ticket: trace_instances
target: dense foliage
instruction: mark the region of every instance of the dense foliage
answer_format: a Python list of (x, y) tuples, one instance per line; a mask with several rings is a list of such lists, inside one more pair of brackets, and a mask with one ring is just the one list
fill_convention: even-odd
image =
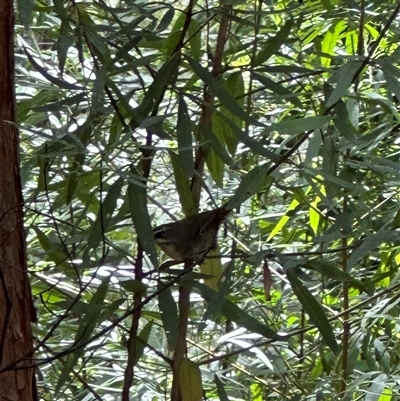
[[(36, 328), (39, 387), (43, 400), (113, 400), (122, 397), (140, 400), (170, 400), (173, 355), (180, 346), (184, 357), (179, 375), (184, 399), (221, 400), (264, 400), (337, 399), (396, 400), (400, 393), (398, 325), (400, 287), (398, 280), (400, 206), (399, 201), (400, 160), (398, 100), (400, 96), (399, 6), (397, 1), (334, 0), (284, 1), (200, 1), (154, 2), (72, 1), (34, 2), (20, 0), (17, 45), (17, 98), (26, 217), (28, 256), (33, 295), (39, 318)], [(207, 210), (230, 201), (235, 207), (219, 237), (219, 247), (201, 268), (186, 272), (176, 266), (163, 272), (156, 269), (165, 256), (155, 248), (151, 227), (194, 213), (198, 209)], [(190, 309), (185, 320), (179, 300), (185, 290), (190, 292)], [(188, 329), (182, 339), (182, 324)]]

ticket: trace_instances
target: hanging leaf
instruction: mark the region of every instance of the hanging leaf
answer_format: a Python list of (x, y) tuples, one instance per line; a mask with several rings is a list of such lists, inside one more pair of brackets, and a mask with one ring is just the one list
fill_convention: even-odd
[(178, 192), (180, 202), (185, 216), (189, 216), (193, 214), (196, 210), (192, 192), (191, 191), (190, 184), (181, 164), (182, 159), (173, 152), (169, 151), (175, 178), (176, 188)]
[[(244, 327), (251, 332), (255, 332), (260, 334), (267, 338), (272, 338), (276, 339), (280, 337), (276, 332), (269, 327), (265, 325), (250, 315), (244, 310), (237, 305), (225, 298), (226, 299), (221, 300), (220, 310), (222, 315), (224, 315), (227, 319), (232, 321), (239, 325), (239, 326)], [(213, 302), (213, 300), (218, 298), (218, 294), (210, 288), (204, 284), (198, 283), (193, 284), (200, 292), (203, 298), (208, 302)]]
[(230, 199), (227, 205), (227, 209), (233, 209), (238, 206), (249, 198), (260, 188), (262, 184), (265, 184), (267, 175), (269, 169), (269, 165), (265, 165), (261, 166), (257, 166), (255, 167), (243, 177), (239, 185), (234, 194)]
[(268, 39), (265, 46), (257, 53), (255, 61), (255, 66), (259, 66), (265, 63), (270, 57), (278, 52), (281, 47), (286, 41), (292, 29), (293, 25), (293, 20), (289, 19), (282, 27), (277, 33), (274, 37)]
[(178, 337), (178, 328), (179, 324), (178, 309), (175, 301), (171, 293), (171, 289), (167, 287), (160, 281), (158, 283), (158, 290), (160, 291), (158, 297), (158, 306), (160, 310), (161, 314), (161, 318), (163, 325), (164, 331), (166, 335), (168, 344), (168, 349), (172, 351), (176, 348), (176, 344)]
[(337, 353), (338, 347), (332, 327), (327, 318), (320, 304), (305, 286), (300, 281), (297, 276), (296, 269), (291, 268), (286, 271), (289, 281), (296, 296), (309, 316), (311, 321), (318, 329), (328, 346), (335, 355)]
[(134, 226), (142, 247), (149, 257), (151, 261), (156, 268), (158, 267), (158, 262), (153, 235), (149, 214), (147, 208), (147, 197), (146, 190), (144, 187), (137, 185), (131, 180), (128, 185), (129, 205)]
[(335, 104), (345, 95), (346, 95), (348, 90), (354, 79), (356, 73), (360, 68), (362, 66), (362, 62), (353, 62), (340, 68), (339, 70), (332, 79), (336, 79), (337, 84), (326, 102), (325, 108), (329, 108)]
[(203, 392), (201, 376), (200, 370), (197, 364), (186, 358), (184, 358), (181, 363), (179, 370), (179, 380), (181, 391), (182, 397), (182, 401), (203, 401)]
[(182, 168), (188, 178), (193, 177), (194, 168), (193, 149), (193, 140), (192, 136), (191, 123), (186, 102), (182, 96), (180, 96), (179, 99), (178, 117), (177, 124), (177, 136), (178, 146), (179, 164)]
[(91, 228), (88, 239), (87, 243), (89, 249), (95, 249), (103, 238), (108, 230), (110, 220), (116, 207), (117, 201), (121, 195), (121, 191), (124, 181), (123, 177), (119, 177), (110, 187), (95, 221)]
[(207, 275), (211, 277), (204, 279), (204, 283), (208, 286), (214, 291), (218, 291), (218, 284), (223, 272), (223, 268), (220, 257), (220, 252), (219, 247), (218, 249), (212, 250), (207, 254), (207, 258), (204, 261), (200, 266), (200, 272)]
[(188, 56), (186, 58), (189, 63), (195, 72), (200, 78), (213, 92), (218, 98), (222, 105), (226, 107), (229, 111), (248, 123), (257, 125), (261, 125), (256, 119), (248, 115), (238, 104), (235, 100), (224, 87), (208, 70), (203, 67), (195, 60)]

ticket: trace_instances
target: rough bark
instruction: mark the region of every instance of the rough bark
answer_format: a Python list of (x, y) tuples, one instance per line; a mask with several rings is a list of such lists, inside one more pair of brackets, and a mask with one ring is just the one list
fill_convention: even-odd
[(36, 393), (34, 371), (31, 360), (33, 347), (32, 343), (31, 322), (34, 315), (27, 272), (25, 241), (23, 222), (23, 209), (19, 167), (19, 152), (18, 133), (13, 123), (15, 121), (14, 82), (13, 5), (12, 0), (0, 0), (0, 151), (0, 400), (15, 401), (27, 401), (36, 400)]

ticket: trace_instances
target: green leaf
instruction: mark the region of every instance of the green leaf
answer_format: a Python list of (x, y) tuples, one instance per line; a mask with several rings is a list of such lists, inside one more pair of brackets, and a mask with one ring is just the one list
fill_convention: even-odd
[(348, 268), (352, 267), (356, 265), (356, 263), (375, 250), (383, 243), (387, 242), (391, 242), (395, 240), (397, 236), (395, 231), (389, 231), (381, 230), (363, 240), (362, 244), (353, 251), (350, 256), (348, 260)]
[(226, 207), (233, 210), (236, 207), (240, 205), (254, 194), (262, 185), (266, 183), (268, 171), (269, 171), (269, 165), (265, 164), (265, 165), (255, 167), (243, 177), (239, 185), (234, 194), (230, 199)]
[(183, 169), (181, 163), (181, 159), (173, 151), (169, 151), (170, 156), (172, 164), (176, 186), (184, 214), (187, 216), (193, 215), (196, 210), (192, 192), (190, 187), (190, 183)]
[(193, 140), (192, 136), (191, 123), (186, 102), (182, 96), (179, 96), (178, 121), (177, 119), (177, 135), (178, 147), (179, 163), (188, 178), (193, 177), (194, 170), (193, 147)]
[(200, 23), (194, 19), (191, 19), (190, 24), (188, 30), (189, 41), (190, 49), (190, 53), (192, 57), (196, 60), (200, 60), (201, 54), (201, 37), (202, 31)]
[(168, 59), (164, 65), (160, 69), (158, 73), (153, 81), (147, 90), (142, 102), (134, 111), (136, 118), (140, 124), (143, 119), (148, 116), (151, 111), (152, 111), (154, 106), (158, 104), (161, 100), (165, 90), (166, 86), (175, 82), (180, 62), (180, 54), (176, 53)]
[(157, 256), (149, 214), (147, 208), (147, 193), (146, 188), (140, 185), (136, 185), (133, 180), (130, 180), (128, 186), (128, 192), (129, 204), (132, 220), (139, 240), (144, 250), (149, 257), (154, 267), (158, 268), (158, 261)]
[(193, 362), (187, 358), (184, 358), (181, 363), (179, 367), (179, 380), (181, 391), (182, 397), (182, 401), (203, 401), (203, 390), (200, 370), (197, 364)]
[(286, 99), (294, 105), (295, 107), (302, 108), (302, 104), (300, 100), (298, 95), (294, 94), (288, 89), (280, 84), (267, 77), (254, 72), (253, 71), (252, 76), (260, 82), (265, 88), (270, 90), (278, 95), (284, 99)]
[[(226, 299), (221, 299), (220, 310), (223, 315), (229, 320), (233, 321), (238, 325), (245, 328), (251, 332), (255, 332), (260, 334), (267, 338), (279, 339), (281, 337), (276, 332), (247, 313), (244, 309), (225, 298)], [(206, 285), (196, 282), (194, 285), (200, 292), (207, 303), (212, 303), (216, 299), (220, 299), (217, 292), (214, 291)]]
[(108, 292), (109, 278), (104, 278), (87, 306), (84, 318), (80, 318), (80, 323), (75, 335), (74, 349), (77, 349), (68, 356), (66, 363), (64, 365), (55, 389), (55, 393), (57, 393), (67, 380), (71, 372), (75, 367), (77, 361), (85, 351), (80, 345), (83, 344), (90, 339), (101, 318), (105, 317), (100, 313), (104, 307), (104, 301)]
[(216, 109), (215, 113), (218, 114), (218, 117), (231, 127), (232, 133), (237, 137), (237, 142), (241, 142), (250, 148), (255, 154), (260, 155), (270, 160), (277, 161), (279, 160), (279, 155), (273, 152), (268, 149), (258, 140), (251, 137), (245, 132), (241, 129), (227, 117), (222, 113)]
[(216, 384), (217, 392), (219, 400), (220, 401), (229, 401), (229, 398), (226, 391), (224, 386), (218, 374), (214, 374), (214, 380)]
[(343, 282), (349, 283), (352, 287), (356, 288), (361, 291), (366, 291), (370, 295), (374, 295), (369, 292), (368, 286), (364, 283), (359, 281), (354, 278), (349, 274), (340, 269), (331, 263), (324, 262), (320, 263), (316, 261), (308, 261), (304, 266), (305, 268), (316, 271), (331, 279), (336, 280)]
[(115, 211), (117, 202), (121, 194), (121, 190), (124, 183), (123, 177), (119, 177), (110, 187), (99, 212), (97, 216), (96, 220), (92, 226), (87, 243), (88, 249), (95, 249), (103, 238), (103, 235), (108, 231), (109, 223), (114, 211)]
[(132, 344), (128, 344), (128, 351), (129, 353), (133, 353), (134, 357), (133, 362), (133, 366), (136, 366), (140, 359), (143, 355), (144, 351), (150, 337), (152, 328), (153, 326), (153, 322), (149, 321), (143, 328), (140, 332), (138, 338), (130, 339), (132, 340)]
[[(375, 378), (373, 380), (371, 384), (368, 388), (368, 392), (365, 396), (365, 401), (384, 401), (385, 399), (384, 392), (385, 394), (385, 385), (388, 380), (388, 378), (386, 374), (382, 373)], [(387, 399), (388, 401), (392, 400), (392, 398), (390, 394)]]
[(175, 8), (172, 6), (170, 6), (167, 11), (163, 16), (158, 26), (156, 27), (155, 32), (162, 32), (168, 28), (175, 14)]
[[(333, 20), (333, 22), (326, 33), (324, 38), (321, 44), (321, 49), (322, 53), (324, 53), (329, 56), (333, 56), (336, 50), (336, 46), (339, 36), (346, 27), (346, 22), (343, 20)], [(325, 67), (329, 67), (331, 63), (331, 57), (321, 57), (321, 64)]]
[(398, 79), (393, 75), (392, 74), (389, 69), (384, 69), (383, 71), (385, 79), (390, 89), (396, 97), (399, 101), (400, 99), (400, 85)]
[(93, 84), (92, 96), (91, 112), (95, 114), (99, 111), (106, 112), (104, 94), (104, 89), (107, 79), (108, 69), (108, 65), (104, 65), (96, 71), (96, 78)]
[(293, 136), (302, 133), (322, 128), (325, 125), (331, 120), (331, 116), (316, 116), (314, 117), (308, 117), (295, 119), (285, 120), (275, 124), (270, 128), (269, 127), (268, 131), (277, 131), (284, 135), (288, 135)]
[(255, 60), (255, 66), (259, 66), (265, 63), (268, 59), (279, 51), (280, 47), (284, 44), (290, 33), (293, 26), (293, 20), (290, 19), (286, 22), (273, 38), (269, 38), (266, 42), (266, 44), (257, 54)]
[(179, 324), (178, 309), (175, 301), (171, 293), (171, 289), (167, 287), (160, 281), (158, 281), (158, 289), (160, 292), (158, 296), (158, 306), (161, 313), (161, 317), (165, 334), (167, 338), (168, 348), (171, 352), (175, 349), (178, 336), (178, 328)]
[(339, 100), (335, 106), (335, 110), (337, 114), (333, 121), (336, 127), (341, 134), (352, 143), (357, 144), (357, 136), (358, 132), (350, 120), (348, 110), (346, 106), (343, 101)]
[(83, 87), (78, 85), (72, 84), (68, 82), (52, 76), (52, 75), (47, 72), (45, 68), (41, 67), (35, 60), (28, 52), (25, 48), (24, 50), (26, 55), (29, 61), (36, 70), (40, 73), (50, 82), (55, 85), (66, 89), (83, 91)]
[(59, 63), (60, 74), (63, 75), (65, 65), (67, 58), (69, 48), (73, 45), (74, 41), (74, 37), (70, 29), (69, 25), (62, 24), (60, 31), (60, 34), (55, 45), (57, 52), (58, 59)]
[(218, 287), (219, 281), (223, 273), (223, 268), (221, 260), (218, 256), (221, 255), (219, 248), (211, 250), (207, 255), (209, 257), (205, 259), (203, 263), (199, 267), (201, 272), (211, 278), (205, 278), (204, 281), (205, 284), (215, 291), (218, 291)]
[[(234, 156), (238, 143), (238, 139), (230, 125), (236, 125), (238, 129), (242, 129), (243, 124), (241, 119), (236, 115), (232, 113), (225, 107), (221, 105), (220, 112), (231, 122), (228, 125), (225, 121), (218, 117), (217, 113), (213, 113), (213, 130), (217, 129), (214, 124), (215, 122), (215, 118), (220, 121), (220, 126), (219, 128), (230, 153)], [(229, 76), (225, 83), (225, 87), (235, 100), (240, 108), (244, 109), (245, 89), (245, 85), (242, 73), (240, 72), (235, 72)]]
[[(21, 21), (25, 28), (29, 29), (32, 20), (33, 0), (17, 0), (17, 3), (19, 14)], [(6, 12), (3, 8), (2, 13)], [(3, 23), (7, 23), (4, 20)], [(6, 38), (2, 38), (3, 41)]]
[(343, 96), (347, 94), (348, 90), (352, 83), (355, 77), (356, 72), (359, 70), (363, 63), (358, 61), (357, 62), (353, 62), (342, 67), (335, 74), (332, 78), (332, 80), (336, 80), (337, 83), (334, 89), (326, 102), (325, 108), (329, 108), (338, 102)]
[(229, 111), (244, 121), (258, 126), (261, 125), (256, 119), (248, 115), (238, 104), (235, 100), (230, 94), (224, 87), (219, 80), (214, 77), (209, 71), (200, 65), (197, 61), (187, 55), (186, 58), (194, 71), (199, 77), (213, 92), (218, 98), (222, 105), (226, 107)]
[[(47, 102), (44, 104), (39, 106), (35, 106), (31, 107), (32, 111), (40, 111), (38, 112), (45, 111), (58, 111), (62, 110), (66, 106), (72, 106), (80, 103), (84, 101), (86, 97), (86, 93), (79, 93), (79, 94), (66, 98), (65, 99), (53, 102), (51, 101)], [(60, 96), (60, 95), (56, 96), (59, 100)]]
[(321, 134), (319, 130), (315, 130), (309, 137), (307, 150), (306, 157), (304, 163), (305, 166), (311, 166), (314, 158), (318, 157), (321, 148), (322, 142)]
[(90, 15), (83, 4), (78, 4), (77, 9), (79, 13), (80, 26), (84, 31), (84, 35), (86, 40), (92, 49), (103, 64), (109, 65), (111, 58), (111, 54), (106, 42), (103, 37), (99, 36), (99, 30), (98, 26), (92, 19)]
[(228, 153), (224, 145), (223, 140), (223, 134), (215, 130), (211, 131), (204, 126), (200, 126), (200, 130), (202, 137), (206, 141), (202, 145), (206, 150), (206, 155), (208, 151), (209, 153), (214, 152), (217, 157), (223, 162), (227, 165), (230, 166), (234, 164), (233, 160)]
[[(49, 90), (42, 90), (35, 94), (32, 98), (24, 99), (19, 102), (17, 106), (17, 115), (20, 122), (24, 120), (35, 108), (44, 107), (49, 103), (51, 103), (54, 101), (59, 100), (59, 92), (57, 88), (52, 88)], [(38, 111), (43, 111), (39, 109), (38, 109)], [(45, 112), (48, 109), (44, 109)]]
[(134, 279), (129, 279), (131, 280), (126, 280), (122, 281), (119, 283), (121, 287), (125, 289), (127, 291), (134, 293), (141, 293), (145, 294), (146, 293), (147, 287), (142, 281)]
[(335, 355), (337, 352), (338, 348), (333, 330), (320, 304), (305, 286), (300, 281), (297, 276), (296, 269), (291, 268), (286, 271), (288, 279), (296, 296), (309, 316), (311, 321), (317, 328), (328, 346)]
[(224, 171), (225, 166), (223, 162), (217, 155), (213, 149), (211, 149), (207, 152), (206, 157), (206, 163), (212, 177), (217, 186), (221, 188), (223, 187), (223, 183)]
[(66, 261), (66, 255), (62, 251), (58, 249), (52, 241), (50, 241), (48, 234), (45, 234), (38, 226), (34, 225), (32, 227), (36, 233), (38, 239), (43, 249), (46, 253), (46, 256), (58, 266)]
[(316, 175), (321, 175), (328, 183), (325, 183), (326, 186), (333, 186), (330, 183), (335, 184), (344, 188), (348, 189), (362, 192), (366, 192), (367, 190), (361, 185), (345, 181), (345, 180), (339, 178), (320, 171), (320, 170), (308, 168), (304, 170), (304, 173), (315, 179)]

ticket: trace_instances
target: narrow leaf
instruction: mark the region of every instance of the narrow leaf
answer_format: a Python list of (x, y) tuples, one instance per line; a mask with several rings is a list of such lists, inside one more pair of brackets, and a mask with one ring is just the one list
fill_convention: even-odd
[(299, 280), (295, 269), (288, 269), (286, 273), (289, 281), (296, 296), (309, 316), (313, 324), (317, 327), (328, 346), (334, 354), (336, 354), (338, 347), (332, 327), (327, 318), (320, 304), (306, 287)]
[(175, 82), (180, 62), (180, 55), (177, 53), (170, 57), (167, 61), (160, 69), (156, 77), (149, 87), (146, 93), (142, 102), (134, 111), (135, 116), (139, 121), (139, 125), (143, 119), (148, 116), (148, 115), (156, 104), (160, 101), (164, 93), (165, 88), (167, 84)]
[(151, 331), (153, 326), (153, 322), (149, 321), (140, 332), (138, 338), (134, 340), (134, 348), (129, 349), (130, 345), (128, 345), (128, 352), (133, 352), (134, 355), (133, 366), (136, 366), (138, 362), (143, 355), (145, 348), (151, 334)]
[(157, 254), (153, 237), (153, 233), (147, 207), (147, 199), (146, 188), (145, 188), (130, 181), (128, 187), (128, 191), (129, 205), (133, 222), (137, 235), (144, 250), (146, 252), (154, 266), (157, 268), (158, 266)]
[(235, 100), (219, 81), (206, 69), (200, 65), (197, 61), (187, 55), (187, 59), (194, 71), (200, 78), (213, 92), (218, 98), (222, 105), (226, 107), (229, 111), (236, 115), (244, 121), (258, 126), (261, 125), (257, 120), (246, 113), (238, 104)]
[[(240, 326), (244, 327), (251, 332), (254, 332), (262, 335), (267, 338), (279, 339), (279, 335), (273, 330), (269, 327), (265, 325), (255, 318), (250, 315), (244, 310), (232, 302), (225, 298), (221, 300), (221, 313), (228, 319), (234, 322)], [(206, 285), (197, 282), (194, 285), (200, 292), (203, 298), (208, 302), (212, 302), (218, 294)]]
[(50, 82), (59, 87), (62, 88), (73, 90), (77, 90), (82, 91), (83, 87), (76, 85), (72, 84), (68, 82), (55, 77), (54, 77), (46, 71), (46, 69), (39, 65), (35, 60), (28, 52), (24, 47), (24, 51), (29, 61), (36, 70), (43, 75), (44, 79), (45, 78)]
[(243, 177), (234, 195), (230, 199), (227, 205), (227, 209), (233, 209), (238, 206), (252, 196), (266, 181), (267, 174), (269, 169), (269, 165), (265, 164), (264, 165), (255, 167)]
[(352, 83), (356, 73), (362, 65), (362, 63), (358, 61), (346, 65), (340, 68), (338, 72), (335, 75), (337, 84), (327, 100), (325, 107), (328, 108), (335, 104), (337, 102), (345, 95), (346, 95), (349, 88)]
[(266, 62), (271, 56), (277, 53), (282, 45), (284, 44), (290, 33), (293, 25), (293, 20), (288, 20), (279, 31), (273, 38), (268, 39), (266, 45), (260, 50), (256, 56), (255, 61), (255, 66), (259, 66)]
[[(22, 23), (24, 27), (28, 29), (32, 19), (33, 1), (34, 0), (17, 0), (17, 4), (20, 18)], [(6, 23), (5, 21), (2, 23)], [(4, 40), (4, 38), (1, 39)]]
[(390, 242), (394, 241), (397, 236), (394, 231), (386, 231), (382, 230), (377, 232), (377, 233), (370, 236), (363, 241), (361, 245), (354, 250), (351, 254), (348, 260), (348, 267), (353, 267), (356, 263), (376, 249), (380, 245), (385, 242), (390, 241)]
[(158, 290), (161, 290), (158, 296), (158, 306), (161, 313), (161, 318), (163, 325), (164, 331), (167, 337), (168, 349), (172, 351), (175, 349), (178, 336), (178, 328), (179, 322), (178, 311), (176, 303), (171, 293), (171, 289), (167, 287), (160, 281), (158, 283)]
[(179, 103), (177, 125), (177, 130), (178, 152), (180, 163), (179, 163), (183, 170), (190, 179), (193, 175), (194, 168), (193, 149), (193, 141), (192, 136), (191, 123), (186, 102), (182, 96), (179, 96)]
[(97, 247), (100, 242), (107, 231), (109, 226), (109, 222), (116, 208), (117, 201), (121, 194), (121, 190), (124, 183), (123, 177), (120, 177), (111, 185), (96, 219), (91, 229), (88, 240), (88, 248), (93, 249)]
[(282, 98), (292, 103), (295, 107), (302, 108), (302, 104), (298, 96), (282, 85), (263, 75), (253, 72), (252, 74), (254, 78), (258, 80), (265, 88), (270, 90)]
[(330, 121), (331, 117), (329, 116), (317, 116), (313, 117), (308, 117), (290, 120), (285, 120), (281, 122), (274, 124), (268, 131), (272, 131), (276, 130), (284, 135), (288, 135), (292, 136), (309, 131), (315, 130), (321, 128)]
[(189, 181), (187, 176), (183, 170), (183, 166), (181, 165), (182, 159), (173, 152), (171, 150), (169, 153), (171, 159), (174, 175), (176, 187), (181, 205), (185, 215), (186, 216), (193, 215), (196, 209), (194, 202), (193, 195), (191, 190)]
[(219, 401), (229, 401), (229, 398), (226, 391), (224, 386), (221, 380), (217, 374), (214, 375), (214, 380), (216, 384), (217, 392), (219, 399)]

